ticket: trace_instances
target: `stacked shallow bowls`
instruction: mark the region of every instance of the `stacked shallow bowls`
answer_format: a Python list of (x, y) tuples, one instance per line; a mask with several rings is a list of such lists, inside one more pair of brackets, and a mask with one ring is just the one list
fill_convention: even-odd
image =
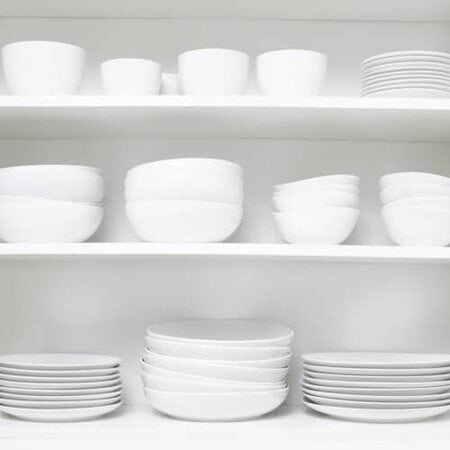
[(83, 242), (92, 236), (100, 225), (103, 215), (103, 209), (101, 203), (104, 193), (104, 182), (99, 170), (92, 167), (69, 165), (34, 165), (9, 167), (0, 169), (0, 238), (7, 242)]
[(146, 341), (147, 347), (141, 362), (141, 371), (145, 393), (150, 403), (156, 410), (173, 417), (187, 420), (210, 421), (233, 421), (254, 418), (271, 412), (283, 403), (288, 393), (288, 389), (286, 380), (291, 353), (290, 343), (293, 336), (292, 330), (285, 326), (261, 322), (242, 320), (191, 320), (150, 326), (147, 331)]
[(85, 420), (101, 416), (109, 413), (120, 407), (122, 403), (122, 385), (120, 371), (120, 360), (115, 357), (97, 355), (75, 354), (20, 354), (0, 356), (0, 412), (26, 420), (41, 421), (68, 421)]
[(351, 420), (373, 422), (406, 422), (422, 420), (442, 414), (450, 410), (450, 355), (385, 353), (321, 353), (304, 355), (302, 387), (304, 402), (308, 407), (325, 414), (339, 418)]
[(361, 69), (362, 81), (362, 95), (374, 97), (448, 97), (450, 93), (450, 54), (438, 52), (420, 51), (401, 51), (376, 55), (363, 61)]
[(152, 162), (135, 167), (129, 171), (125, 180), (126, 213), (130, 223), (136, 234), (141, 240), (153, 242), (220, 242), (229, 238), (239, 226), (243, 216), (243, 188), (242, 169), (238, 164), (224, 160), (201, 158), (184, 158)]
[(274, 186), (273, 196), (272, 198), (275, 209), (273, 216), (276, 224), (281, 235), (286, 242), (296, 244), (324, 245), (331, 244), (339, 244), (347, 239), (355, 227), (359, 217), (358, 205), (359, 201), (359, 177), (352, 175), (327, 175)]
[(386, 175), (380, 178), (380, 197), (383, 207), (382, 213), (388, 233), (393, 241), (399, 245), (406, 246), (447, 246), (450, 242), (450, 178), (437, 174), (414, 172), (405, 172)]

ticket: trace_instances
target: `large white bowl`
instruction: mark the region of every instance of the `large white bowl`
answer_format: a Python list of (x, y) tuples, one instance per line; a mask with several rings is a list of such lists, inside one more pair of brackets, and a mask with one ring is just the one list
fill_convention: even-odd
[(450, 209), (450, 197), (414, 197), (416, 198), (404, 199), (389, 203), (385, 207), (387, 208), (405, 206), (428, 206), (440, 208), (445, 209)]
[(46, 41), (24, 41), (8, 44), (2, 48), (2, 61), (6, 85), (10, 94), (19, 95), (73, 95), (79, 92), (83, 76), (85, 61), (85, 50), (77, 46), (65, 43)]
[(295, 210), (301, 210), (310, 207), (330, 206), (333, 207), (350, 207), (354, 208), (358, 207), (358, 196), (352, 193), (339, 191), (319, 189), (291, 194), (286, 194), (274, 195), (272, 199), (276, 210), (280, 212)]
[(315, 245), (333, 245), (342, 243), (349, 237), (356, 225), (359, 217), (359, 212), (356, 208), (334, 207), (319, 207), (317, 208), (309, 208), (292, 212), (283, 212), (273, 213), (274, 218), (279, 231), (282, 237), (286, 242), (294, 244)]
[(278, 324), (253, 320), (211, 319), (209, 320), (193, 320), (177, 321), (154, 324), (148, 327), (146, 332), (148, 336), (177, 342), (206, 345), (260, 347), (286, 346), (291, 343), (293, 336), (293, 330), (286, 326)]
[(54, 200), (41, 200), (37, 199), (23, 202), (7, 201), (0, 202), (0, 238), (5, 241), (18, 243), (23, 242), (31, 243), (36, 242), (83, 242), (90, 238), (98, 228), (102, 220), (103, 214), (103, 207), (79, 203)]
[(353, 194), (351, 195), (359, 196), (359, 187), (357, 186), (356, 186), (324, 182), (322, 183), (318, 183), (303, 185), (294, 186), (284, 189), (280, 189), (274, 188), (273, 195), (287, 195), (314, 194), (318, 192), (325, 191), (336, 191), (334, 192)]
[(282, 184), (275, 185), (273, 190), (280, 193), (286, 191), (291, 191), (292, 189), (309, 187), (314, 188), (319, 186), (321, 187), (324, 185), (331, 185), (336, 188), (346, 186), (359, 187), (360, 181), (360, 176), (341, 174), (334, 175), (329, 175), (310, 178)]
[(243, 93), (246, 87), (249, 70), (249, 56), (242, 52), (228, 49), (212, 48), (187, 51), (178, 56), (178, 66), (181, 89), (183, 94), (192, 95), (238, 95)]
[(142, 241), (157, 242), (222, 242), (229, 238), (239, 226), (242, 219), (243, 209), (241, 205), (228, 203), (193, 201), (154, 201), (152, 202), (143, 202), (127, 203), (126, 208), (126, 213), (130, 223), (136, 234)]
[(256, 58), (256, 73), (258, 84), (263, 94), (275, 96), (317, 96), (321, 94), (325, 80), (327, 71), (327, 56), (321, 53), (315, 51), (296, 49), (287, 49), (263, 53)]
[(178, 357), (199, 359), (204, 360), (224, 360), (231, 361), (235, 360), (239, 361), (267, 359), (285, 356), (290, 354), (290, 347), (246, 347), (192, 344), (165, 340), (151, 337), (146, 337), (147, 346), (153, 351), (160, 354)]
[(428, 206), (394, 206), (385, 208), (384, 207), (382, 212), (388, 233), (392, 240), (397, 244), (403, 246), (447, 246), (450, 242), (450, 210)]
[(8, 167), (0, 169), (0, 195), (20, 196), (44, 199), (64, 200), (68, 201), (88, 203), (95, 203), (99, 202), (103, 199), (104, 191), (104, 181), (98, 169), (90, 167), (71, 165), (31, 165), (27, 166), (22, 166)]
[(283, 403), (287, 396), (288, 392), (288, 388), (278, 390), (265, 392), (211, 393), (200, 393), (168, 392), (160, 391), (153, 389), (145, 389), (145, 393), (151, 404), (158, 411), (173, 417), (186, 420), (207, 421), (230, 421), (250, 419), (264, 415), (276, 409)]
[(239, 366), (227, 364), (222, 364), (188, 358), (182, 358), (162, 355), (152, 352), (146, 352), (143, 356), (144, 361), (148, 364), (167, 369), (177, 371), (188, 374), (196, 375), (224, 380), (263, 383), (267, 383), (284, 382), (288, 373), (288, 368), (266, 368)]
[(450, 188), (444, 186), (429, 184), (396, 184), (382, 190), (380, 193), (380, 198), (383, 205), (405, 199), (431, 197), (445, 197), (450, 198)]

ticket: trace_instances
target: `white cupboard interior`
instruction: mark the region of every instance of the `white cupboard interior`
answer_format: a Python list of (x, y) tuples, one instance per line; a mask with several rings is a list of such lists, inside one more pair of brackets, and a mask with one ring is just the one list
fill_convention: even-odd
[[(432, 439), (436, 448), (450, 440), (449, 417), (411, 425), (364, 425), (336, 421), (302, 410), (298, 383), (301, 353), (309, 351), (375, 351), (450, 352), (449, 266), (450, 250), (404, 250), (379, 247), (391, 245), (381, 218), (377, 182), (380, 175), (391, 172), (416, 170), (450, 174), (450, 100), (359, 100), (359, 64), (364, 58), (380, 52), (414, 49), (450, 51), (450, 9), (446, 0), (386, 1), (292, 1), (182, 2), (101, 0), (93, 2), (23, 1), (3, 0), (0, 5), (0, 45), (26, 39), (56, 40), (80, 45), (88, 51), (88, 65), (81, 98), (57, 99), (0, 97), (0, 166), (57, 163), (94, 165), (104, 170), (107, 186), (104, 222), (92, 241), (104, 244), (78, 258), (70, 246), (54, 246), (55, 255), (49, 246), (0, 245), (0, 284), (2, 291), (0, 322), (0, 353), (70, 351), (111, 354), (123, 357), (127, 408), (111, 417), (87, 424), (52, 425), (0, 420), (0, 437), (17, 448), (28, 439), (70, 438), (86, 431), (86, 438), (121, 436), (143, 441), (160, 442), (161, 448), (176, 448), (184, 440), (186, 448), (231, 445), (249, 448), (260, 439), (282, 448), (351, 448), (369, 440), (374, 448), (388, 448), (394, 439), (400, 446)], [(189, 424), (161, 417), (147, 408), (139, 377), (138, 359), (144, 345), (144, 329), (150, 323), (181, 318), (260, 318), (288, 324), (295, 332), (288, 406), (270, 417), (242, 424)], [(155, 98), (154, 103), (102, 98), (99, 62), (114, 57), (145, 57), (162, 61), (165, 71), (176, 71), (176, 56), (183, 51), (201, 47), (223, 47), (240, 49), (254, 56), (264, 51), (285, 48), (310, 48), (329, 55), (329, 75), (324, 98), (283, 102), (258, 97), (254, 86), (249, 87), (248, 98), (212, 99)], [(201, 246), (160, 247), (152, 255), (151, 244), (137, 244), (124, 215), (123, 179), (128, 168), (150, 160), (192, 156), (230, 159), (243, 165), (245, 180), (245, 218), (231, 242), (253, 244), (227, 258), (224, 244), (216, 245), (213, 257)], [(361, 219), (348, 244), (358, 245), (359, 259), (344, 247), (318, 250), (319, 257), (301, 258), (316, 253), (314, 249), (293, 249), (294, 259), (272, 244), (282, 244), (271, 218), (270, 196), (272, 184), (329, 173), (351, 173), (361, 176)], [(145, 251), (128, 250), (118, 243), (134, 243)], [(80, 244), (74, 248), (82, 249), (95, 244)], [(0, 93), (5, 95), (4, 82), (0, 81)], [(387, 257), (397, 250), (393, 262)]]

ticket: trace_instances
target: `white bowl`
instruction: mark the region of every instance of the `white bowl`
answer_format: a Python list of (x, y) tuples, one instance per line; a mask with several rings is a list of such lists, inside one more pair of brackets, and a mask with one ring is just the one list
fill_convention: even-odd
[(154, 61), (145, 59), (133, 58), (119, 58), (106, 61), (101, 64), (101, 72), (103, 84), (108, 95), (126, 96), (141, 95), (158, 95), (161, 88), (161, 63)]
[(246, 87), (249, 69), (249, 56), (242, 52), (228, 49), (212, 48), (188, 51), (178, 56), (178, 66), (181, 89), (183, 94), (192, 95), (238, 95), (243, 93)]
[(416, 198), (404, 199), (389, 203), (384, 207), (387, 208), (403, 206), (428, 206), (435, 207), (443, 209), (450, 209), (450, 197), (414, 197)]
[(320, 183), (304, 185), (293, 186), (285, 189), (277, 189), (275, 186), (273, 194), (276, 195), (287, 195), (310, 194), (315, 194), (316, 192), (325, 191), (329, 192), (330, 190), (335, 192), (353, 194), (351, 195), (359, 196), (359, 187), (355, 186), (339, 184), (324, 182), (320, 182)]
[(286, 194), (274, 195), (272, 198), (275, 209), (280, 212), (295, 210), (300, 210), (312, 207), (328, 206), (335, 207), (350, 207), (354, 208), (358, 207), (358, 196), (352, 193), (332, 190), (319, 189), (317, 190), (306, 191), (293, 194)]
[(152, 202), (145, 202), (127, 203), (126, 208), (126, 213), (132, 227), (139, 238), (144, 241), (155, 242), (222, 242), (229, 238), (239, 226), (242, 219), (243, 209), (241, 205), (226, 203), (194, 201), (154, 201)]
[(348, 175), (338, 174), (336, 175), (331, 175), (315, 177), (282, 184), (276, 185), (274, 187), (274, 191), (281, 193), (281, 191), (290, 191), (296, 188), (312, 187), (316, 187), (324, 185), (331, 185), (337, 188), (341, 185), (346, 186), (359, 187), (360, 181), (360, 177), (353, 175)]
[(321, 94), (325, 80), (327, 71), (327, 56), (321, 53), (315, 51), (295, 49), (288, 49), (268, 52), (260, 55), (256, 58), (256, 73), (258, 84), (263, 94), (275, 96), (317, 96)]
[(10, 94), (17, 95), (73, 95), (79, 92), (83, 76), (85, 61), (85, 50), (77, 46), (65, 43), (45, 41), (25, 41), (8, 44), (2, 48), (2, 61), (6, 86)]
[(290, 353), (290, 347), (248, 347), (228, 346), (193, 344), (171, 341), (150, 337), (146, 337), (146, 342), (147, 346), (150, 350), (160, 354), (171, 356), (187, 358), (193, 358), (203, 360), (214, 360), (218, 361), (223, 360), (231, 361), (235, 360), (239, 361), (267, 359), (285, 356)]
[(294, 244), (321, 245), (333, 245), (342, 243), (347, 239), (355, 227), (359, 217), (359, 212), (356, 208), (333, 207), (320, 207), (316, 208), (310, 208), (293, 212), (285, 212), (273, 213), (276, 224), (281, 235), (286, 242)]
[(104, 191), (104, 181), (98, 170), (99, 169), (73, 165), (32, 165), (28, 166), (22, 166), (8, 167), (0, 169), (0, 195), (5, 195), (29, 197), (43, 199), (49, 199), (88, 203), (95, 203), (99, 202), (103, 199)]
[(23, 242), (31, 243), (42, 242), (83, 242), (90, 238), (98, 228), (104, 215), (101, 207), (79, 203), (54, 200), (36, 200), (17, 202), (0, 201), (0, 238), (5, 241), (18, 243)]
[(450, 210), (427, 206), (400, 206), (384, 208), (382, 212), (389, 236), (396, 244), (404, 246), (447, 246), (450, 242)]
[(166, 392), (153, 389), (145, 389), (145, 393), (151, 404), (154, 408), (160, 412), (176, 418), (187, 420), (208, 421), (230, 421), (250, 419), (264, 415), (276, 409), (283, 403), (287, 396), (288, 392), (288, 388), (278, 390), (265, 392), (211, 393), (194, 393)]
[(396, 184), (384, 189), (380, 193), (380, 198), (383, 205), (384, 205), (401, 200), (414, 198), (433, 197), (445, 197), (450, 198), (450, 188), (437, 185), (427, 184)]
[(265, 368), (240, 366), (223, 363), (221, 364), (214, 362), (162, 355), (152, 352), (146, 352), (143, 356), (144, 361), (148, 364), (167, 369), (182, 372), (182, 373), (214, 378), (224, 380), (249, 382), (264, 383), (269, 383), (284, 382), (288, 373), (288, 368)]
[(148, 327), (146, 331), (147, 336), (178, 342), (185, 343), (206, 345), (260, 347), (286, 346), (291, 343), (293, 336), (293, 330), (286, 326), (274, 323), (253, 320), (213, 319), (205, 319), (203, 320), (194, 320), (176, 321), (154, 324)]
[(443, 176), (435, 174), (430, 173), (412, 172), (403, 172), (399, 173), (394, 173), (385, 175), (381, 177), (379, 181), (381, 189), (400, 184), (429, 184), (442, 186), (446, 187), (450, 187), (450, 178)]

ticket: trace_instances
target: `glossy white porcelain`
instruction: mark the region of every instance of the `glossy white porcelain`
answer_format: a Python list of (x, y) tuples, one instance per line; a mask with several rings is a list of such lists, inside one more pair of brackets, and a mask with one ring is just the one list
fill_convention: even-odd
[(339, 191), (327, 190), (314, 190), (292, 194), (284, 194), (274, 195), (272, 198), (276, 211), (281, 212), (294, 211), (307, 209), (313, 207), (346, 207), (357, 208), (359, 201), (358, 196), (352, 193)]

